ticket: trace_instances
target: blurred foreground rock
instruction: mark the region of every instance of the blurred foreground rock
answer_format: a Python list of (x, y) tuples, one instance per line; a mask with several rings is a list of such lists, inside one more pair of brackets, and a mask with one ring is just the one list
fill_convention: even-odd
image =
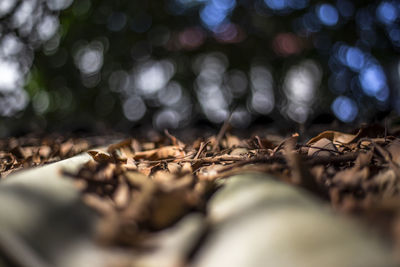
[(75, 170), (82, 164), (91, 158), (85, 154), (52, 164), (12, 174), (0, 182), (0, 266), (11, 266), (34, 267), (57, 266), (63, 267), (98, 266), (104, 266), (104, 261), (103, 251), (94, 244), (93, 238), (97, 217), (94, 212), (82, 203), (77, 190), (69, 179), (63, 179), (61, 175), (61, 169)]
[(316, 267), (323, 266), (327, 267), (346, 266), (350, 267), (385, 266), (396, 266), (393, 262), (389, 247), (381, 240), (377, 238), (367, 229), (357, 223), (334, 214), (306, 192), (298, 188), (281, 183), (266, 175), (250, 173), (232, 177), (227, 180), (224, 188), (215, 194), (208, 206), (209, 218), (212, 229), (196, 255), (192, 266), (199, 267), (217, 267), (221, 266), (240, 267), (278, 266), (283, 267)]

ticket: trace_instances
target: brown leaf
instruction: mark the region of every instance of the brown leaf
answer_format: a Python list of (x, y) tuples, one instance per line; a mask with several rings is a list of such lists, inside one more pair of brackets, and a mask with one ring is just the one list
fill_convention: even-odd
[(60, 154), (61, 158), (63, 158), (67, 156), (70, 152), (73, 146), (74, 145), (72, 140), (71, 139), (66, 142), (62, 143), (60, 147)]
[(355, 134), (349, 134), (336, 131), (324, 131), (315, 137), (311, 138), (307, 143), (307, 145), (311, 145), (324, 138), (329, 140), (333, 142), (334, 143), (344, 144), (348, 144), (354, 142), (358, 136), (358, 134), (354, 135)]
[(177, 157), (182, 157), (185, 155), (184, 151), (180, 148), (176, 146), (166, 146), (156, 149), (148, 150), (140, 152), (135, 153), (133, 158), (137, 160), (139, 159), (156, 160), (172, 158)]
[(321, 138), (310, 147), (308, 151), (308, 155), (311, 156), (328, 156), (336, 154), (334, 152), (338, 150), (331, 140), (325, 138)]
[(96, 151), (89, 151), (87, 152), (96, 162), (103, 163), (109, 163), (114, 162), (113, 156), (112, 158), (109, 154), (107, 154), (102, 152)]

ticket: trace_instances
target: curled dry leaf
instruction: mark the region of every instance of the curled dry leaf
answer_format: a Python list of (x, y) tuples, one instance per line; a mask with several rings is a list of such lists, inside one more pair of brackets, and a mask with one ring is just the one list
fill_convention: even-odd
[(113, 157), (110, 155), (106, 153), (98, 151), (97, 151), (92, 150), (87, 152), (94, 160), (100, 163), (110, 163), (114, 161)]
[(355, 134), (349, 134), (336, 131), (324, 131), (315, 137), (311, 139), (306, 144), (311, 145), (324, 138), (329, 140), (337, 144), (349, 144), (355, 141), (358, 136), (358, 134), (354, 135)]
[(330, 140), (326, 138), (321, 138), (312, 145), (308, 150), (308, 155), (311, 156), (329, 156), (333, 154), (338, 151), (336, 147), (331, 140)]

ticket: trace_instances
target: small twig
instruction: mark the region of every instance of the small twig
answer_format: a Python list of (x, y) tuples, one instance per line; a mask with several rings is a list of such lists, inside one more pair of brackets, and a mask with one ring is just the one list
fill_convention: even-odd
[(350, 152), (345, 154), (334, 156), (322, 156), (314, 157), (306, 156), (305, 159), (307, 164), (312, 165), (317, 165), (334, 164), (342, 163), (350, 161), (354, 161), (357, 157), (359, 153), (357, 152)]
[(203, 151), (207, 146), (210, 142), (211, 141), (206, 141), (208, 142), (201, 142), (200, 146), (198, 150), (198, 151), (195, 156), (194, 159), (198, 159)]
[(387, 134), (388, 130), (387, 125), (387, 118), (385, 118), (384, 125), (384, 137), (385, 143), (387, 140)]
[(220, 143), (222, 139), (229, 127), (231, 118), (232, 116), (232, 112), (227, 119), (224, 122), (217, 136), (216, 141), (212, 149), (212, 151), (216, 151), (219, 146)]
[(191, 158), (196, 153), (190, 153), (186, 155), (186, 156), (178, 158), (168, 158), (157, 160), (134, 160), (135, 164), (140, 163), (153, 164), (163, 162), (172, 162), (176, 161), (185, 160)]
[(166, 129), (165, 128), (164, 133), (171, 141), (174, 146), (180, 146), (178, 147), (184, 146), (184, 143), (181, 141), (176, 137), (169, 133), (170, 132)]
[(213, 163), (223, 161), (241, 161), (246, 160), (246, 159), (240, 156), (224, 155), (220, 155), (222, 156), (217, 156), (207, 157), (195, 159), (184, 159), (180, 161), (187, 162), (200, 162)]
[(256, 139), (256, 140), (259, 147), (259, 148), (264, 149), (265, 149), (265, 148), (262, 143), (260, 137), (257, 135), (253, 137)]

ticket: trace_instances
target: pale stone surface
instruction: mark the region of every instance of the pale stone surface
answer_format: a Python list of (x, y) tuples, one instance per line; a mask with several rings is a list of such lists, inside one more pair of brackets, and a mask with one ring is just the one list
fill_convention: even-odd
[(92, 241), (92, 237), (97, 216), (80, 201), (79, 195), (71, 180), (62, 177), (61, 170), (66, 169), (73, 171), (91, 158), (88, 154), (82, 154), (69, 159), (48, 165), (14, 173), (0, 182), (0, 231), (0, 246), (19, 261), (20, 266), (58, 266), (62, 267), (87, 266), (101, 266), (100, 249), (96, 247)]
[(209, 204), (209, 212), (213, 230), (195, 258), (193, 267), (218, 267), (222, 266), (241, 267), (279, 266), (284, 267), (332, 267), (341, 266), (350, 267), (395, 266), (391, 259), (391, 254), (388, 246), (359, 224), (334, 214), (307, 193), (294, 187), (276, 181), (270, 176), (252, 173), (240, 175), (230, 178), (223, 189), (217, 192)]

